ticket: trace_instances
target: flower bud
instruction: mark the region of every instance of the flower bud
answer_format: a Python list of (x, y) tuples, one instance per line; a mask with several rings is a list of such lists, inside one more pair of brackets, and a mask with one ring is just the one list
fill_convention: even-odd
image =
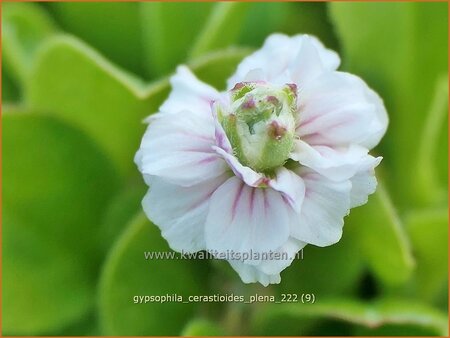
[(288, 158), (294, 144), (295, 120), (294, 115), (297, 104), (297, 93), (296, 86), (292, 84), (281, 86), (274, 86), (263, 83), (247, 82), (239, 82), (230, 92), (231, 104), (227, 111), (222, 107), (217, 107), (217, 115), (229, 139), (235, 154), (242, 164), (252, 168), (256, 171), (267, 173), (284, 164)]

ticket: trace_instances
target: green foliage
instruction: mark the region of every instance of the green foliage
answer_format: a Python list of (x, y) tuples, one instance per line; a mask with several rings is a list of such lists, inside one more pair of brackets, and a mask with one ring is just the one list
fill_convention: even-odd
[(220, 336), (225, 335), (222, 329), (217, 324), (212, 322), (205, 319), (195, 319), (190, 321), (187, 325), (183, 330), (181, 334), (183, 336)]
[[(439, 137), (446, 136), (447, 129), (442, 127), (447, 125), (446, 118), (448, 122), (448, 75), (444, 75), (438, 79), (435, 88), (435, 93), (428, 109), (428, 115), (425, 121), (419, 145), (415, 171), (417, 181), (415, 193), (422, 204), (433, 203), (438, 203), (445, 199), (447, 194), (444, 187), (447, 186), (448, 180), (447, 172), (448, 166), (447, 162), (448, 148), (448, 144), (447, 140), (442, 141)], [(442, 172), (446, 172), (442, 179)]]
[[(184, 335), (191, 336), (237, 334), (312, 335), (447, 335), (448, 237), (448, 70), (447, 3), (156, 3), (47, 3), (2, 3), (2, 59), (3, 198), (2, 335)], [(379, 188), (366, 205), (353, 210), (346, 220), (342, 241), (328, 248), (305, 247), (303, 260), (296, 260), (282, 274), (282, 284), (266, 287), (243, 284), (225, 261), (144, 260), (144, 251), (170, 251), (159, 230), (140, 213), (140, 202), (146, 189), (132, 161), (145, 128), (143, 119), (156, 111), (170, 91), (169, 76), (178, 64), (187, 64), (199, 78), (221, 90), (241, 59), (257, 47), (273, 32), (306, 33), (318, 36), (326, 46), (340, 51), (344, 70), (360, 75), (385, 101), (390, 120), (388, 132), (377, 151), (385, 158), (377, 171)], [(176, 294), (183, 295), (237, 294), (246, 296), (315, 293), (316, 304), (164, 303), (133, 304), (133, 296)]]
[(246, 3), (232, 2), (220, 2), (216, 3), (208, 20), (203, 28), (201, 33), (196, 39), (190, 53), (191, 58), (199, 57), (206, 52), (226, 47), (235, 40), (240, 30), (244, 15), (248, 6)]
[(4, 61), (6, 65), (10, 70), (15, 79), (23, 83), (25, 81), (34, 58), (34, 54), (43, 40), (52, 35), (56, 29), (54, 24), (50, 17), (44, 12), (39, 9), (38, 5), (30, 3), (26, 4), (18, 3), (7, 3), (2, 6), (2, 45)]
[(214, 4), (210, 3), (181, 3), (150, 2), (140, 4), (143, 25), (142, 30), (144, 38), (144, 46), (146, 54), (146, 63), (148, 72), (154, 76), (160, 76), (174, 69), (176, 65), (186, 60), (189, 50), (194, 43), (196, 38), (208, 17)]
[(144, 214), (139, 214), (127, 227), (124, 233), (111, 250), (103, 270), (99, 290), (100, 300), (99, 305), (101, 325), (105, 334), (110, 335), (144, 335), (150, 332), (155, 335), (177, 335), (199, 304), (194, 303), (186, 304), (179, 302), (172, 302), (134, 303), (133, 296), (162, 296), (171, 295), (184, 296), (186, 300), (189, 295), (202, 293), (202, 275), (197, 273), (192, 261), (174, 260), (144, 260), (144, 251), (168, 251), (169, 248), (166, 241), (161, 237), (159, 229), (148, 221)]
[(417, 270), (415, 278), (412, 282), (414, 284), (413, 293), (427, 301), (438, 300), (442, 295), (448, 284), (448, 208), (435, 209), (412, 211), (405, 217), (406, 228), (412, 241), (417, 259)]
[(19, 89), (17, 85), (5, 69), (5, 66), (2, 66), (1, 83), (2, 81), (2, 101), (5, 103), (9, 103), (16, 102), (19, 100), (20, 96)]
[(2, 117), (3, 131), (3, 233), (3, 329), (10, 334), (36, 334), (59, 328), (76, 319), (93, 305), (96, 272), (99, 262), (96, 247), (101, 239), (97, 227), (106, 202), (117, 188), (118, 178), (111, 163), (83, 133), (53, 118), (39, 114), (19, 111), (4, 112)]
[(50, 12), (52, 13), (57, 23), (66, 31), (77, 36), (89, 44), (95, 46), (102, 54), (107, 55), (109, 60), (137, 74), (143, 73), (144, 65), (142, 38), (142, 34), (140, 24), (140, 17), (139, 4), (130, 2), (114, 2), (104, 3), (94, 2), (90, 3), (86, 2), (53, 2), (48, 4)]
[[(340, 242), (330, 247), (322, 248), (312, 246), (308, 246), (303, 249), (303, 259), (296, 260), (292, 263), (292, 267), (282, 272), (282, 278), (283, 282), (279, 286), (282, 293), (315, 293), (319, 295), (346, 295), (355, 291), (355, 285), (360, 277), (363, 269), (363, 262), (362, 257), (353, 255), (359, 249), (356, 242), (360, 237), (356, 237), (353, 229), (348, 229)], [(328, 278), (324, 278), (324, 271), (326, 271)]]
[(363, 332), (367, 335), (373, 335), (379, 327), (384, 329), (384, 335), (392, 335), (405, 332), (401, 330), (402, 325), (407, 325), (420, 332), (426, 335), (439, 335), (443, 336), (448, 335), (448, 322), (446, 316), (432, 308), (424, 305), (406, 300), (385, 298), (372, 302), (364, 302), (348, 299), (331, 298), (329, 299), (323, 299), (314, 304), (282, 304), (276, 307), (267, 308), (261, 312), (255, 324), (257, 325), (272, 321), (273, 322), (279, 318), (288, 316), (295, 320), (301, 319), (305, 317), (310, 318), (322, 318), (348, 322), (363, 327), (364, 331), (358, 328), (359, 332)]
[(370, 197), (370, 202), (363, 206), (352, 210), (347, 222), (357, 234), (356, 234), (358, 250), (371, 268), (376, 276), (384, 283), (391, 284), (398, 284), (406, 281), (409, 277), (414, 266), (414, 261), (412, 256), (410, 244), (400, 219), (383, 185), (379, 184), (376, 193)]
[[(29, 105), (40, 110), (44, 110), (82, 129), (96, 142), (101, 146), (120, 169), (123, 174), (128, 174), (134, 167), (132, 159), (135, 150), (139, 144), (139, 139), (145, 129), (141, 119), (153, 112), (148, 103), (149, 98), (153, 91), (147, 91), (142, 83), (117, 68), (81, 41), (72, 37), (59, 35), (47, 41), (42, 47), (35, 61), (26, 90), (25, 102)], [(122, 142), (117, 142), (118, 135), (122, 135)]]

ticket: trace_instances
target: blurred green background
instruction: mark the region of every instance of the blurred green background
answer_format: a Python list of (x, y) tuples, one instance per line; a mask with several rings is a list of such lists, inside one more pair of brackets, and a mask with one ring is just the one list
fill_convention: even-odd
[[(3, 153), (2, 264), (2, 334), (7, 335), (408, 335), (448, 335), (448, 65), (448, 3), (46, 3), (2, 3), (2, 149)], [(156, 111), (169, 92), (168, 77), (179, 63), (188, 64), (199, 77), (223, 90), (225, 81), (243, 57), (255, 49), (273, 32), (314, 34), (328, 47), (338, 51), (342, 59), (341, 69), (359, 75), (384, 98), (390, 118), (388, 133), (374, 152), (385, 157), (377, 172), (380, 187), (365, 206), (353, 210), (345, 223), (343, 240), (328, 248), (305, 247), (303, 260), (296, 261), (282, 273), (282, 284), (269, 286), (245, 285), (223, 261), (145, 261), (142, 251), (169, 250), (158, 229), (142, 215), (140, 203), (146, 188), (132, 160), (145, 128), (141, 119)], [(133, 304), (134, 295), (160, 295), (164, 294), (203, 295), (221, 293), (279, 295), (283, 293), (315, 294), (315, 304), (290, 303), (280, 304), (259, 303)]]

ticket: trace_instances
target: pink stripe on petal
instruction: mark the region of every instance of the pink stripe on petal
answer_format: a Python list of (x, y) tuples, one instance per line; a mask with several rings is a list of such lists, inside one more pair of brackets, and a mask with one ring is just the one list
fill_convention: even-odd
[(218, 159), (218, 157), (213, 155), (214, 156), (210, 156), (205, 158), (198, 162), (200, 164), (207, 164), (212, 162)]
[(238, 193), (237, 193), (233, 202), (232, 211), (232, 219), (233, 221), (236, 215), (236, 210), (244, 188), (244, 184), (242, 182), (241, 184)]
[(257, 188), (252, 188), (251, 191), (249, 198), (249, 202), (250, 214), (253, 214), (254, 206), (254, 201), (255, 189)]

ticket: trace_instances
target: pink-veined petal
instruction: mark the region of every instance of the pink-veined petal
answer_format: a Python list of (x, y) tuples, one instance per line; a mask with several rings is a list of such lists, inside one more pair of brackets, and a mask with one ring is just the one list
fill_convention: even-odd
[(282, 167), (277, 170), (275, 178), (271, 179), (268, 184), (269, 186), (278, 191), (281, 192), (291, 206), (295, 211), (300, 212), (305, 193), (305, 186), (303, 181), (301, 177), (294, 172), (283, 167)]
[(237, 177), (231, 177), (215, 191), (211, 198), (208, 216), (206, 222), (206, 245), (209, 250), (216, 250), (220, 253), (230, 250), (237, 252), (265, 252), (276, 249), (285, 243), (289, 236), (289, 219), (288, 211), (290, 207), (283, 199), (280, 193), (270, 188), (254, 188), (247, 185)]
[(225, 131), (219, 121), (217, 114), (217, 110), (215, 105), (217, 104), (221, 105), (224, 102), (220, 101), (218, 102), (213, 104), (211, 108), (212, 110), (212, 115), (214, 120), (215, 132), (215, 137), (216, 145), (220, 148), (224, 150), (226, 152), (231, 154), (233, 152), (232, 147), (227, 135), (226, 135)]
[(190, 187), (182, 187), (168, 183), (158, 177), (152, 176), (149, 181), (150, 187), (142, 202), (143, 208), (149, 219), (161, 229), (161, 234), (167, 241), (172, 249), (177, 251), (194, 252), (205, 249), (205, 223), (208, 211), (209, 201), (212, 194), (229, 176), (223, 175)]
[(308, 85), (301, 91), (299, 102), (299, 124), (297, 128), (297, 133), (302, 140), (311, 145), (346, 146), (352, 143), (361, 145), (370, 149), (374, 147), (385, 133), (388, 122), (387, 114), (383, 103), (376, 93), (371, 90), (364, 81), (353, 75), (341, 72), (330, 72), (324, 74)]
[(190, 186), (221, 175), (228, 170), (227, 164), (212, 148), (215, 144), (215, 134), (213, 117), (187, 111), (182, 111), (176, 117), (171, 114), (161, 114), (150, 123), (142, 140), (140, 149), (136, 155), (135, 160), (142, 174), (160, 176), (171, 183), (185, 186)]

